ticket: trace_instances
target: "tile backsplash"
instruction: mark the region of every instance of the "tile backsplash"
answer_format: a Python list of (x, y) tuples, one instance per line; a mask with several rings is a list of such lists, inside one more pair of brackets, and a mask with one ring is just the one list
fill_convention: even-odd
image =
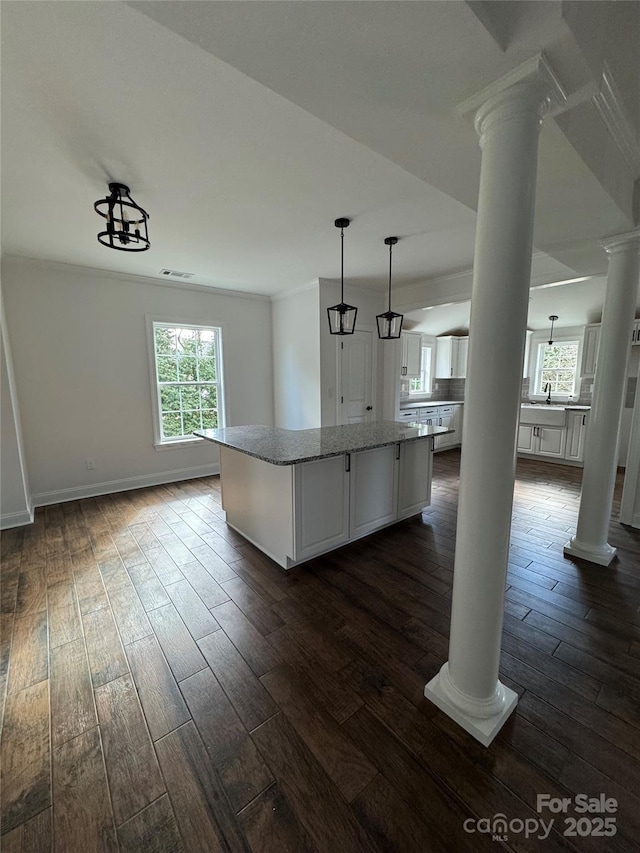
[[(425, 395), (425, 399), (430, 401), (447, 400), (463, 400), (465, 389), (465, 379), (448, 379), (435, 379), (433, 382), (433, 387), (431, 395)], [(401, 384), (401, 399), (407, 400), (409, 396), (409, 382), (402, 381)], [(419, 395), (412, 399), (420, 400)]]

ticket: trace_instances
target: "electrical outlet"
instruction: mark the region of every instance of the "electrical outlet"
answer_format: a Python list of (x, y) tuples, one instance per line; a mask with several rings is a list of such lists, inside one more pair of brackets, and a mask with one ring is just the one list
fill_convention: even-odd
[(87, 470), (95, 470), (97, 466), (96, 465), (95, 461), (89, 458), (85, 460), (85, 462)]

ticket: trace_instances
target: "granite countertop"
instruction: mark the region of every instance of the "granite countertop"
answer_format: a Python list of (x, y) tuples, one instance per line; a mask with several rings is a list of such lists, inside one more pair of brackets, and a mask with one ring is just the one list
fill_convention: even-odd
[(252, 425), (194, 431), (196, 435), (220, 445), (234, 449), (275, 465), (289, 465), (409, 441), (450, 433), (451, 429), (420, 424), (411, 426), (389, 421), (379, 421), (367, 424), (351, 424), (304, 430), (290, 430), (260, 425)]
[(423, 401), (406, 403), (400, 403), (400, 410), (423, 408), (432, 408), (441, 406), (460, 405), (464, 404), (464, 400), (427, 400)]

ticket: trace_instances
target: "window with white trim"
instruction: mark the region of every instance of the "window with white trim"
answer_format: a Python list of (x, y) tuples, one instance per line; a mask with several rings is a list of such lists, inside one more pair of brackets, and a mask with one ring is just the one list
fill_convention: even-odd
[(221, 359), (221, 328), (215, 327), (167, 323), (153, 321), (152, 326), (156, 395), (156, 443), (167, 444), (194, 439), (193, 431), (224, 426)]
[(533, 393), (540, 395), (547, 394), (550, 385), (551, 396), (569, 396), (575, 393), (578, 364), (579, 340), (557, 341), (552, 344), (546, 343), (539, 344), (538, 349), (535, 390)]
[(424, 344), (421, 348), (420, 377), (409, 379), (409, 394), (420, 394), (431, 393), (432, 387), (432, 354), (433, 346)]

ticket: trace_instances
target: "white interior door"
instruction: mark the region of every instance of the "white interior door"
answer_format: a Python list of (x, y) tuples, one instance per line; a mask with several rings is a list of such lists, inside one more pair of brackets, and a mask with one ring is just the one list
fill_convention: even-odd
[(343, 337), (339, 351), (340, 365), (340, 393), (338, 419), (339, 423), (360, 423), (372, 421), (374, 417), (373, 382), (373, 336), (371, 331), (357, 331), (352, 335)]

